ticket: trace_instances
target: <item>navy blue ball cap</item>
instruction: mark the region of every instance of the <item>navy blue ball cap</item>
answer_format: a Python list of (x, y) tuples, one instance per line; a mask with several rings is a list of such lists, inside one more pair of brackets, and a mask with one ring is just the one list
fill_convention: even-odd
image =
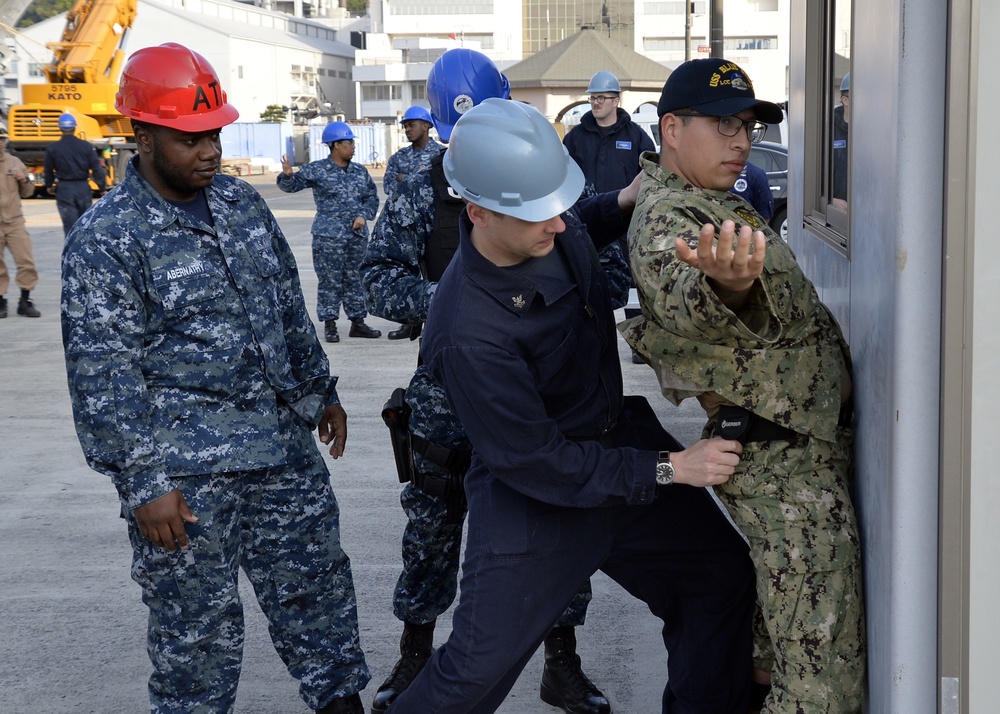
[(738, 65), (722, 58), (705, 58), (685, 62), (672, 71), (665, 83), (657, 106), (658, 116), (682, 109), (691, 109), (707, 116), (727, 116), (737, 114), (747, 109), (754, 109), (757, 120), (771, 124), (780, 123), (784, 116), (778, 104), (756, 99), (751, 79)]

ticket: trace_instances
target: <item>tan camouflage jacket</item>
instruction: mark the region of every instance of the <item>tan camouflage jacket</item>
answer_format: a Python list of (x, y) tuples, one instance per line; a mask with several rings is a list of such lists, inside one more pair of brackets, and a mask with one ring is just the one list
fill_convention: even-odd
[[(687, 397), (712, 393), (790, 429), (826, 440), (834, 440), (841, 405), (849, 391), (849, 351), (839, 327), (796, 262), (790, 249), (743, 199), (727, 192), (699, 189), (658, 165), (657, 154), (643, 154), (640, 192), (628, 234), (631, 265), (643, 314), (618, 325), (629, 344), (652, 363), (665, 396), (675, 404)], [(764, 231), (768, 240), (764, 271), (739, 314), (730, 311), (714, 293), (704, 274), (678, 259), (673, 241), (680, 236), (696, 247), (700, 228), (705, 222), (719, 226), (726, 218)]]

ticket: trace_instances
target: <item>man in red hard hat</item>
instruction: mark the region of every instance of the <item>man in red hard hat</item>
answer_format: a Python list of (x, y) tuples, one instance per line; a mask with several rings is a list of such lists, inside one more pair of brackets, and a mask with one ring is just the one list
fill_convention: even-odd
[(244, 635), (237, 571), (242, 568), (252, 583), (278, 652), (300, 685), (301, 698), (316, 712), (362, 714), (359, 692), (370, 678), (360, 645), (350, 562), (340, 544), (337, 504), (326, 465), (310, 431), (315, 428), (335, 459), (345, 451), (346, 421), (321, 343), (309, 318), (291, 250), (261, 196), (240, 180), (219, 174), (221, 128), (237, 119), (214, 69), (200, 54), (171, 43), (136, 51), (125, 66), (115, 107), (133, 122), (138, 154), (128, 165), (124, 180), (80, 219), (69, 234), (63, 257), (63, 339), (76, 428), (89, 465), (110, 477), (117, 488), (134, 553), (132, 572), (149, 610), (148, 650), (153, 664), (149, 693), (152, 712), (232, 712), (235, 703)]

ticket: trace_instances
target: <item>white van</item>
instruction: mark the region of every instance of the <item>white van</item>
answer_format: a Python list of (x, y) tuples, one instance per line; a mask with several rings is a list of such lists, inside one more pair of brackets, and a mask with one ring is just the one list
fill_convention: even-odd
[(630, 115), (631, 120), (648, 134), (653, 140), (657, 153), (660, 146), (659, 121), (655, 107), (649, 104), (643, 104), (636, 113)]

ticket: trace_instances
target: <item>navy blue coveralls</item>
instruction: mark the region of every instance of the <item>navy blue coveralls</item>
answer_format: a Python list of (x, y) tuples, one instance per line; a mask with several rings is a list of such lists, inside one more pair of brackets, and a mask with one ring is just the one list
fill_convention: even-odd
[(746, 545), (703, 489), (680, 485), (657, 487), (654, 476), (658, 450), (679, 450), (643, 399), (624, 398), (615, 327), (606, 282), (587, 233), (574, 214), (565, 213), (567, 228), (554, 242), (572, 282), (547, 275), (520, 274), (492, 265), (471, 245), (469, 220), (463, 213), (461, 247), (440, 282), (428, 318), (421, 353), (436, 380), (442, 384), (475, 449), (465, 483), (468, 500), (467, 548), (451, 636), (389, 710), (393, 714), (471, 714), (496, 711), (558, 615), (589, 576), (601, 568), (664, 620), (663, 638), (670, 655), (670, 676), (663, 697), (663, 713), (727, 714), (747, 711), (753, 576)]
[(80, 216), (92, 205), (93, 199), (89, 180), (91, 173), (99, 191), (103, 192), (106, 186), (105, 170), (97, 156), (94, 146), (70, 133), (64, 133), (60, 140), (51, 144), (46, 148), (44, 160), (44, 179), (46, 190), (50, 189), (58, 178), (56, 193), (57, 207), (66, 236)]
[[(655, 152), (656, 148), (652, 139), (643, 129), (632, 121), (628, 113), (618, 107), (616, 111), (617, 122), (609, 127), (602, 127), (597, 124), (591, 111), (584, 114), (579, 124), (565, 135), (563, 142), (569, 154), (579, 165), (589, 183), (593, 185), (597, 193), (620, 190), (629, 185), (640, 171), (640, 155), (644, 152)], [(620, 248), (628, 263), (628, 249), (627, 236), (624, 231), (618, 238)], [(634, 308), (625, 308), (626, 317), (636, 317), (640, 311)], [(635, 285), (630, 273), (630, 287)]]
[(631, 183), (640, 170), (639, 156), (645, 151), (655, 152), (656, 148), (652, 139), (640, 126), (632, 122), (629, 114), (618, 108), (616, 123), (609, 127), (599, 127), (591, 112), (584, 114), (579, 124), (566, 134), (563, 141), (570, 155), (579, 165), (587, 180), (591, 182), (598, 193), (622, 189)]

